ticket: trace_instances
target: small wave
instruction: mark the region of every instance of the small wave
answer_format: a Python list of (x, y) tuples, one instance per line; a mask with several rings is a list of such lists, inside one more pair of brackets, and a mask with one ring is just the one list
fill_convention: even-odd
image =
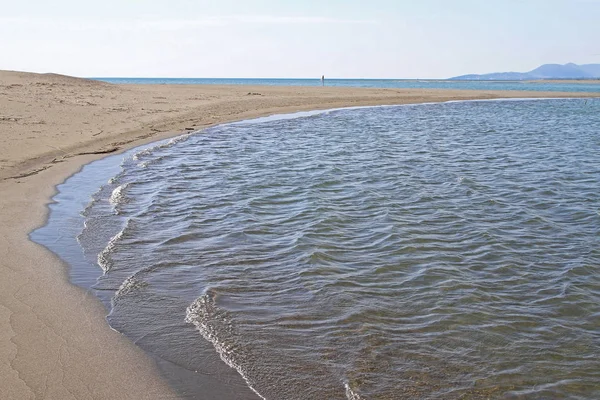
[(114, 236), (110, 239), (107, 245), (98, 255), (97, 262), (103, 271), (104, 274), (108, 273), (111, 269), (113, 265), (111, 254), (112, 254), (117, 244), (121, 239), (129, 226), (129, 219), (124, 228)]
[(107, 183), (110, 185), (117, 185), (119, 182), (122, 177), (123, 179), (124, 173), (123, 164), (121, 164), (121, 171), (117, 174), (109, 179), (108, 179)]
[(358, 394), (358, 393), (353, 390), (348, 382), (346, 382), (345, 384), (344, 382), (345, 392), (346, 396), (348, 400), (363, 400), (365, 399)]
[(136, 165), (140, 168), (146, 168), (151, 165), (155, 164), (159, 162), (165, 158), (164, 156), (160, 156), (155, 158), (153, 158), (139, 163)]
[(133, 160), (136, 161), (140, 160), (141, 157), (151, 154), (151, 152), (157, 147), (151, 147), (140, 151), (134, 154), (132, 157)]
[(251, 390), (262, 399), (267, 400), (254, 387), (254, 383), (245, 373), (243, 368), (240, 364), (239, 359), (243, 357), (236, 351), (236, 347), (233, 343), (232, 325), (226, 313), (218, 308), (215, 303), (216, 292), (209, 290), (205, 295), (197, 299), (187, 308), (185, 322), (192, 324), (198, 329), (202, 336), (212, 344), (222, 360), (230, 367), (236, 370), (246, 383)]
[(132, 292), (137, 290), (148, 286), (148, 283), (141, 280), (134, 274), (123, 281), (123, 282), (117, 291), (114, 296), (113, 301), (118, 301), (121, 297), (126, 295)]
[(118, 214), (118, 209), (119, 205), (126, 203), (127, 200), (125, 196), (124, 192), (127, 188), (129, 186), (129, 182), (119, 186), (114, 189), (109, 199), (110, 204), (114, 205), (113, 206), (113, 211)]
[(173, 138), (167, 141), (160, 142), (156, 145), (146, 148), (134, 154), (131, 158), (135, 161), (139, 161), (142, 157), (150, 155), (155, 151), (159, 149), (162, 149), (170, 147), (176, 144), (184, 141), (188, 139), (193, 133), (187, 133), (189, 134), (184, 134)]

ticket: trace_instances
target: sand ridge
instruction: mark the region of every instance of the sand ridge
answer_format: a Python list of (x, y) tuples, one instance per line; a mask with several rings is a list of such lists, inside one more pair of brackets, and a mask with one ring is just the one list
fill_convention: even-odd
[(40, 74), (0, 71), (0, 399), (168, 399), (177, 397), (159, 376), (152, 360), (125, 338), (110, 329), (105, 320), (103, 306), (91, 295), (69, 283), (66, 266), (50, 252), (28, 240), (28, 233), (45, 222), (48, 204), (56, 186), (86, 163), (110, 153), (116, 153), (134, 146), (220, 123), (279, 113), (362, 105), (401, 104), (455, 100), (521, 97), (594, 97), (584, 93), (502, 92), (480, 91), (253, 86), (187, 85), (116, 85), (53, 74)]
[(107, 83), (53, 74), (33, 74), (17, 72), (0, 71), (0, 130), (2, 137), (0, 144), (0, 179), (28, 174), (51, 166), (68, 158), (89, 153), (108, 153), (117, 151), (130, 143), (175, 135), (187, 129), (194, 130), (225, 121), (236, 120), (275, 113), (359, 105), (399, 104), (479, 98), (528, 97), (586, 97), (590, 94), (580, 93), (506, 92), (446, 90), (336, 88), (332, 87), (302, 87), (219, 85), (112, 85)]

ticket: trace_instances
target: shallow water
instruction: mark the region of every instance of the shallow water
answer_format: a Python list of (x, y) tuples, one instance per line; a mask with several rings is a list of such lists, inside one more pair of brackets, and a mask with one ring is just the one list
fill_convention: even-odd
[[(125, 155), (121, 170), (114, 160), (82, 172), (86, 183), (103, 174), (114, 177), (94, 195), (81, 217), (71, 220), (68, 236), (76, 230), (84, 254), (71, 250), (74, 281), (91, 287), (110, 307), (109, 323), (171, 366), (166, 371), (185, 396), (208, 396), (193, 375), (210, 376), (240, 392), (240, 398), (305, 399), (599, 398), (600, 390), (600, 100), (539, 100), (453, 103), (340, 110), (293, 119), (271, 119), (224, 125)], [(33, 234), (48, 246), (52, 230)], [(84, 204), (64, 196), (71, 212)], [(83, 189), (74, 176), (70, 187)], [(241, 392), (245, 384), (255, 392)]]

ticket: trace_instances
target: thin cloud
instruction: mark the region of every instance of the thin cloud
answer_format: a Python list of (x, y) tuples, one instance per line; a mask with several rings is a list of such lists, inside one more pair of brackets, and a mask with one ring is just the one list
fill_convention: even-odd
[(255, 23), (260, 24), (327, 24), (331, 23), (336, 24), (358, 24), (373, 23), (376, 21), (370, 20), (344, 19), (315, 16), (290, 16), (248, 15), (242, 15), (238, 16), (216, 17), (225, 22)]
[(0, 24), (31, 28), (46, 28), (81, 31), (90, 30), (124, 30), (128, 31), (147, 30), (165, 30), (169, 31), (176, 30), (236, 25), (288, 25), (343, 24), (372, 24), (377, 22), (372, 20), (365, 20), (334, 18), (315, 16), (285, 16), (263, 15), (232, 15), (230, 16), (210, 16), (192, 19), (158, 19), (152, 18), (125, 20), (126, 19), (109, 20), (60, 19), (17, 17), (0, 17)]

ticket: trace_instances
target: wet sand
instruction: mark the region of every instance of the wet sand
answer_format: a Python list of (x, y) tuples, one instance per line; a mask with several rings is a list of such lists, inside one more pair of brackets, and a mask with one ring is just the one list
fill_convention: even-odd
[(96, 298), (69, 283), (67, 266), (45, 249), (27, 239), (30, 231), (44, 224), (48, 204), (57, 184), (92, 160), (142, 144), (220, 123), (279, 113), (362, 105), (401, 104), (455, 100), (524, 97), (593, 97), (588, 93), (502, 92), (480, 91), (298, 87), (220, 86), (202, 85), (116, 85), (62, 76), (0, 71), (0, 399), (166, 399), (178, 397), (159, 375), (153, 360), (120, 334), (110, 329), (105, 320), (106, 311)]

